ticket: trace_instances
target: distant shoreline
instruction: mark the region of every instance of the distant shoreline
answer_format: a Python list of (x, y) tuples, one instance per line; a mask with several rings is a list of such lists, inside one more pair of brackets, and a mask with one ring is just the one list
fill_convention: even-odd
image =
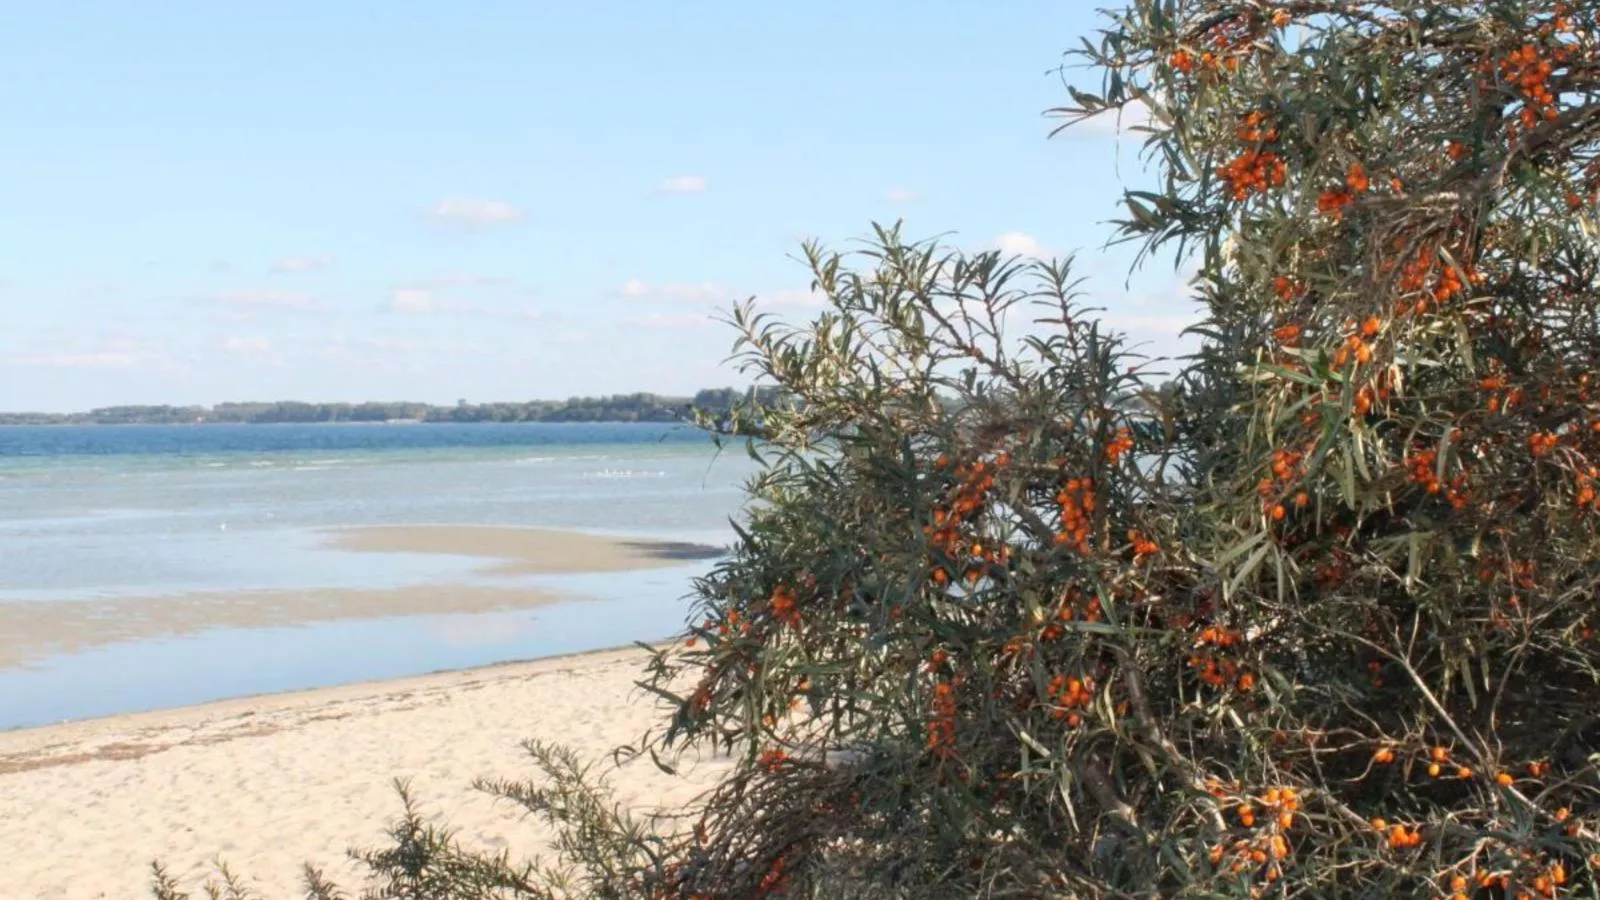
[(398, 426), (485, 425), (596, 425), (600, 424), (693, 425), (689, 418), (667, 419), (599, 419), (577, 420), (479, 421), (421, 420), (369, 421), (362, 420), (253, 422), (249, 421), (143, 422), (61, 421), (8, 421), (0, 413), (0, 428), (14, 428), (33, 427), (41, 428), (72, 427), (118, 428), (137, 427), (239, 427), (266, 428), (278, 426), (364, 426), (375, 427)]
[(228, 402), (211, 405), (122, 405), (69, 413), (25, 412), (0, 412), (0, 426), (93, 425), (312, 424), (399, 424), (644, 423), (661, 424), (690, 421), (695, 410), (721, 415), (757, 400), (768, 404), (778, 397), (772, 388), (754, 389), (717, 388), (700, 390), (691, 396), (659, 395), (645, 392), (594, 397), (574, 397), (563, 401), (543, 400), (472, 403), (463, 400), (449, 406), (410, 401), (314, 402), (294, 401)]

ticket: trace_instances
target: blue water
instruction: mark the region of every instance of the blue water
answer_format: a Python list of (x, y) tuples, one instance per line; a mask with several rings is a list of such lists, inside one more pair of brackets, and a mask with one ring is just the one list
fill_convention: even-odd
[[(755, 468), (739, 449), (718, 453), (703, 432), (661, 424), (0, 427), (0, 604), (170, 597), (194, 592), (399, 587), (414, 584), (492, 584), (480, 560), (428, 555), (344, 553), (327, 547), (326, 530), (353, 526), (465, 524), (550, 527), (601, 534), (725, 544), (743, 502), (742, 485)], [(30, 660), (26, 668), (0, 670), (0, 728), (520, 659), (660, 638), (682, 623), (691, 578), (707, 563), (582, 579), (526, 579), (529, 586), (556, 587), (585, 599), (511, 615), (419, 617), (236, 632), (219, 630), (189, 636), (98, 647), (82, 653)]]
[(707, 443), (705, 434), (689, 426), (672, 424), (593, 423), (380, 425), (366, 424), (329, 425), (57, 426), (0, 426), (0, 459), (43, 457), (56, 462), (67, 456), (141, 456), (164, 460), (353, 451), (389, 454), (407, 451), (495, 449), (579, 445), (629, 445), (668, 442), (682, 445)]

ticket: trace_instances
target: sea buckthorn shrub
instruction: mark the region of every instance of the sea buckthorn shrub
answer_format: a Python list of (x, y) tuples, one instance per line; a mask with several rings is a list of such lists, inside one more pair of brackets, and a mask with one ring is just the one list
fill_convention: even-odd
[[(755, 494), (765, 500), (729, 562), (703, 584), (698, 644), (659, 663), (697, 676), (667, 738), (716, 741), (757, 758), (714, 795), (668, 895), (753, 896), (778, 889), (825, 897), (839, 878), (877, 896), (1595, 896), (1600, 858), (1600, 505), (1600, 222), (1600, 3), (1139, 0), (1077, 56), (1104, 74), (1099, 92), (1074, 91), (1066, 124), (1140, 105), (1154, 189), (1128, 191), (1121, 237), (1197, 260), (1201, 350), (1176, 366), (1169, 393), (1071, 301), (1065, 272), (1050, 267), (942, 254), (887, 233), (860, 259), (812, 254), (817, 284), (834, 308), (805, 330), (740, 316), (748, 362), (802, 403), (760, 422), (772, 462)], [(1003, 314), (1040, 299), (1053, 311), (1023, 340), (1006, 340)]]
[(806, 252), (825, 311), (799, 328), (738, 308), (739, 358), (790, 402), (743, 410), (716, 430), (744, 438), (764, 464), (731, 556), (698, 583), (695, 623), (678, 643), (658, 650), (642, 683), (671, 705), (671, 718), (637, 748), (664, 761), (680, 747), (720, 747), (737, 759), (729, 775), (666, 837), (609, 817), (573, 762), (515, 796), (583, 836), (563, 844), (571, 893), (524, 886), (470, 896), (751, 897), (1596, 897), (1600, 887), (1600, 367), (1600, 3), (1547, 0), (1134, 0), (1075, 56), (1104, 75), (1098, 91), (1074, 90), (1064, 125), (1141, 106), (1152, 189), (1128, 190), (1120, 237), (1198, 263), (1199, 351), (1181, 360), (1143, 360), (1078, 303), (1068, 265), (963, 254), (883, 228), (857, 253)]

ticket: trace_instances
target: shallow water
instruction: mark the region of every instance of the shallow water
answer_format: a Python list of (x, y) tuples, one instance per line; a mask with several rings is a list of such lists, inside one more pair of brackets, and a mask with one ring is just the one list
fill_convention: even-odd
[[(718, 454), (704, 435), (672, 425), (248, 426), (0, 428), (0, 603), (160, 596), (215, 591), (399, 587), (421, 583), (507, 584), (481, 574), (486, 560), (433, 555), (348, 553), (326, 547), (324, 529), (376, 525), (470, 524), (544, 527), (665, 540), (727, 544), (753, 465), (738, 448)], [(553, 588), (590, 599), (510, 613), (337, 622), (285, 629), (214, 630), (182, 638), (131, 642), (49, 659), (25, 669), (0, 670), (0, 728), (410, 674), (598, 648), (663, 637), (682, 625), (691, 578), (711, 563), (635, 572), (525, 579), (530, 587)]]
[(123, 713), (175, 707), (245, 696), (378, 680), (600, 649), (638, 641), (652, 642), (673, 635), (683, 624), (689, 605), (686, 595), (692, 578), (710, 568), (710, 562), (688, 566), (598, 575), (538, 577), (527, 581), (574, 596), (573, 601), (516, 611), (468, 615), (429, 615), (370, 620), (328, 622), (290, 628), (217, 629), (190, 636), (123, 643), (79, 653), (52, 657), (26, 668), (0, 670), (0, 730)]

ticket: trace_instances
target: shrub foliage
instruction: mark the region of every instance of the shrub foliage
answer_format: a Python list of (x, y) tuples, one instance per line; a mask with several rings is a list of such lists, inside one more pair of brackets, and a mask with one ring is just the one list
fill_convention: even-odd
[[(559, 809), (590, 831), (563, 847), (571, 896), (754, 897), (1597, 896), (1600, 879), (1600, 255), (1595, 202), (1600, 180), (1600, 3), (1535, 0), (1134, 0), (1074, 56), (1103, 76), (1098, 91), (1074, 91), (1064, 122), (1135, 112), (1154, 187), (1128, 191), (1119, 237), (1198, 264), (1199, 350), (1160, 373), (1079, 303), (1068, 265), (958, 253), (884, 229), (862, 251), (806, 253), (827, 310), (802, 328), (736, 309), (741, 361), (792, 399), (719, 422), (765, 460), (733, 555), (699, 583), (696, 622), (683, 642), (657, 652), (644, 683), (672, 703), (672, 717), (639, 747), (663, 759), (685, 745), (726, 748), (740, 761), (679, 829), (660, 837), (593, 802)], [(570, 760), (521, 798), (548, 814), (550, 791), (590, 791)], [(567, 896), (530, 885), (493, 896)]]

